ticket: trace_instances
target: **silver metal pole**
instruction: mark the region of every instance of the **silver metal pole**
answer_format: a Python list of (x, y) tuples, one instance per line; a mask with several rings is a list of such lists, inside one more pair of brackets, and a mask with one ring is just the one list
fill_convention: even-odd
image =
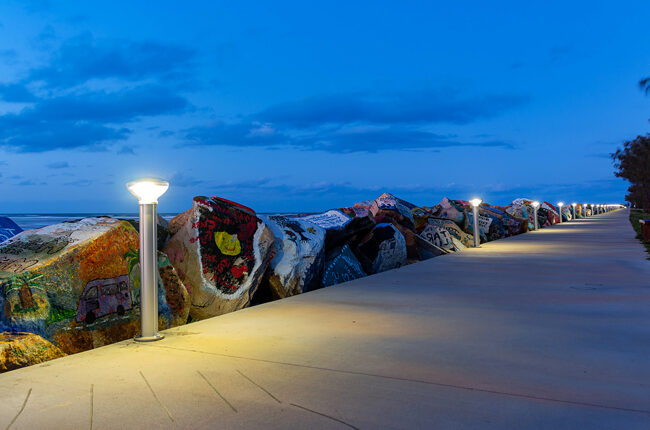
[(478, 222), (478, 215), (479, 213), (478, 206), (473, 206), (473, 213), (474, 221), (473, 225), (474, 239), (474, 247), (476, 248), (480, 247), (480, 238)]
[(537, 211), (538, 213), (538, 208), (534, 206), (534, 229), (535, 231), (539, 229), (538, 220)]
[(562, 207), (559, 207), (559, 223), (562, 223)]
[(140, 258), (141, 278), (140, 297), (141, 319), (141, 335), (136, 337), (135, 340), (145, 342), (159, 340), (165, 337), (158, 333), (158, 297), (157, 272), (157, 231), (156, 227), (157, 213), (157, 203), (148, 203), (146, 204), (140, 204)]

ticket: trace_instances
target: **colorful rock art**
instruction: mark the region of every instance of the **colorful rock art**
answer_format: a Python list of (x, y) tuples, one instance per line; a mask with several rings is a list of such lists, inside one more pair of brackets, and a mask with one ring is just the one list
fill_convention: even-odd
[(411, 210), (417, 206), (396, 197), (389, 193), (384, 193), (375, 200), (370, 208), (370, 210), (374, 216), (377, 223), (388, 222), (401, 225), (412, 230), (416, 227)]
[(324, 265), (323, 275), (321, 279), (321, 286), (327, 287), (367, 276), (358, 260), (347, 244), (342, 247), (334, 250), (327, 254)]
[(375, 223), (373, 216), (369, 211), (362, 208), (345, 208), (341, 210), (332, 210), (317, 214), (293, 217), (295, 219), (309, 222), (318, 226), (325, 230), (325, 254), (331, 250), (347, 244), (353, 244), (362, 238), (374, 227)]
[(32, 333), (24, 332), (4, 332), (0, 334), (0, 373), (40, 363), (67, 355), (54, 345), (42, 337)]
[(426, 225), (432, 225), (446, 230), (454, 240), (454, 244), (457, 250), (473, 246), (473, 235), (465, 232), (453, 221), (448, 219), (435, 217), (429, 217), (426, 219), (427, 223), (422, 226), (422, 230), (426, 229)]
[[(22, 331), (37, 334), (50, 341), (66, 353), (78, 352), (132, 337), (139, 332), (139, 270), (134, 269), (137, 265), (139, 240), (138, 234), (128, 222), (103, 217), (85, 219), (53, 225), (35, 230), (25, 231), (0, 245), (0, 331)], [(174, 315), (167, 304), (165, 287), (171, 284), (159, 279), (159, 323), (162, 329), (185, 323), (188, 315)], [(186, 302), (189, 298), (185, 290)]]
[(325, 229), (308, 221), (281, 216), (266, 216), (260, 215), (261, 219), (269, 226), (275, 237), (274, 249), (275, 255), (271, 261), (266, 275), (273, 294), (274, 298), (283, 298), (309, 291), (320, 287), (320, 279), (324, 257)]
[(357, 248), (357, 254), (365, 272), (369, 274), (378, 273), (405, 265), (407, 257), (406, 242), (403, 236), (397, 228), (392, 223), (381, 223), (376, 225), (373, 229), (362, 241)]
[(0, 216), (0, 243), (1, 243), (22, 232), (23, 231), (14, 221), (7, 217)]
[(190, 316), (194, 321), (238, 310), (248, 306), (272, 257), (274, 238), (270, 229), (260, 220), (252, 209), (218, 197), (194, 197), (192, 212), (179, 215), (185, 223), (178, 229), (179, 221), (175, 219), (169, 223), (176, 232), (166, 245), (164, 250), (183, 282), (191, 287), (191, 303)]

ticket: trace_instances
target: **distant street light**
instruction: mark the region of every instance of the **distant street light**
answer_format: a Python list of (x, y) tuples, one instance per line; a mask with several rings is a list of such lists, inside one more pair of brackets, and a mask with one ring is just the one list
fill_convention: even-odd
[(540, 204), (538, 201), (534, 201), (533, 200), (532, 205), (534, 209), (534, 229), (536, 232), (539, 228), (538, 219), (537, 215)]
[(572, 203), (571, 206), (572, 206), (573, 216), (573, 220), (574, 220), (578, 219), (576, 217), (576, 209), (577, 203)]
[(563, 201), (558, 203), (559, 209), (559, 223), (562, 223), (562, 208), (564, 205)]
[(471, 205), (472, 203), (474, 221), (473, 225), (474, 239), (474, 247), (476, 248), (480, 247), (480, 236), (478, 222), (479, 211), (478, 209), (483, 200), (477, 198), (470, 200)]
[(127, 183), (128, 190), (139, 199), (140, 273), (141, 284), (140, 288), (141, 334), (134, 339), (138, 341), (145, 342), (159, 340), (165, 337), (158, 333), (158, 295), (157, 272), (157, 199), (166, 192), (169, 186), (168, 182), (155, 179), (143, 179)]

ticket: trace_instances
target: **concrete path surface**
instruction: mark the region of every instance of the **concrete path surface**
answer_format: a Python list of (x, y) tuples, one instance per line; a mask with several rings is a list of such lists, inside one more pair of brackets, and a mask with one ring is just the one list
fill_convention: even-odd
[(384, 429), (650, 429), (650, 264), (628, 221), (628, 210), (622, 210), (514, 237), (370, 277), (166, 331), (165, 340), (147, 345), (128, 341), (0, 375), (0, 429)]

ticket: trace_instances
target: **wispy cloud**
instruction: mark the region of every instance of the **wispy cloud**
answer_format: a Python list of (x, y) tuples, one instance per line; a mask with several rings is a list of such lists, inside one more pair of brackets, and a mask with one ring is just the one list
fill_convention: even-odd
[(442, 148), (465, 146), (476, 146), (512, 149), (515, 144), (497, 138), (482, 136), (467, 140), (453, 135), (435, 133), (430, 130), (443, 124), (460, 125), (494, 117), (521, 106), (528, 101), (524, 96), (505, 95), (467, 96), (458, 91), (444, 90), (424, 90), (417, 92), (389, 93), (358, 93), (317, 96), (274, 106), (234, 123), (220, 122), (191, 128), (185, 131), (186, 144), (198, 146), (218, 146), (257, 147), (273, 149), (290, 147), (305, 150), (315, 150), (339, 153), (364, 152), (376, 152), (390, 150), (438, 150)]
[(70, 167), (69, 163), (65, 161), (61, 161), (59, 162), (53, 162), (46, 165), (47, 168), (52, 169), (65, 169)]

